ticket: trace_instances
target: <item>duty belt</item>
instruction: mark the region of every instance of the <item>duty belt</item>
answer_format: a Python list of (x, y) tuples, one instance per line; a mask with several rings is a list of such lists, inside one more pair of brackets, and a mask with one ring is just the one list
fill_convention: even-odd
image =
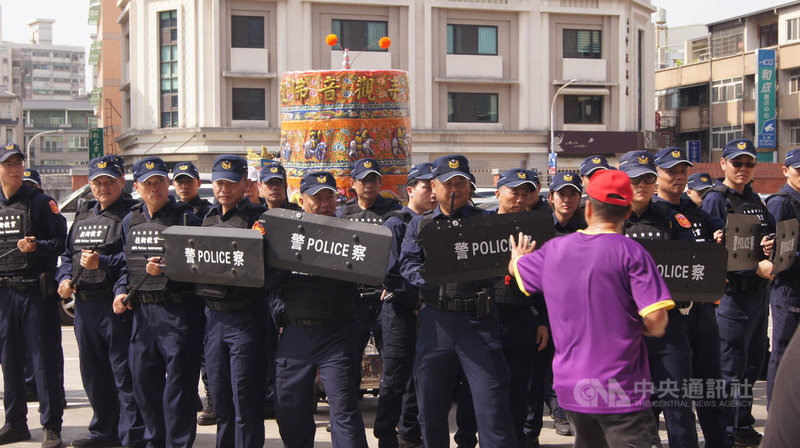
[(89, 290), (91, 291), (80, 290), (76, 291), (75, 295), (79, 300), (86, 301), (93, 301), (109, 299), (113, 299), (113, 293), (108, 290), (102, 289), (100, 290)]
[(139, 291), (136, 296), (140, 303), (149, 304), (155, 304), (164, 302), (179, 303), (183, 302), (183, 294), (175, 292), (151, 292)]
[(39, 282), (38, 278), (34, 278), (24, 277), (18, 276), (20, 277), (0, 277), (0, 287), (13, 287), (22, 290)]
[(465, 298), (460, 298), (438, 297), (440, 298), (425, 301), (426, 305), (438, 310), (452, 312), (475, 312), (477, 317), (484, 317), (490, 313), (492, 297), (483, 289), (473, 297)]
[(766, 280), (756, 276), (755, 274), (744, 275), (740, 274), (730, 274), (726, 277), (728, 281), (725, 289), (735, 292), (744, 293), (754, 293), (764, 285), (766, 284)]
[(297, 327), (306, 328), (321, 326), (329, 324), (336, 321), (333, 319), (303, 319), (285, 316), (283, 322), (285, 325), (289, 325)]
[(250, 309), (256, 301), (256, 299), (235, 300), (225, 301), (211, 300), (207, 298), (206, 301), (206, 306), (211, 310), (219, 312), (223, 312), (242, 311)]

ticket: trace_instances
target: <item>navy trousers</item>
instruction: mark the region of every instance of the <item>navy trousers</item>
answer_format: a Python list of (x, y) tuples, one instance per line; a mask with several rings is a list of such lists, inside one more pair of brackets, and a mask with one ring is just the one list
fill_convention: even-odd
[(196, 410), (197, 382), (202, 344), (202, 319), (203, 305), (198, 299), (188, 299), (181, 303), (163, 302), (155, 304), (137, 304), (133, 318), (132, 341), (129, 353), (129, 364), (133, 373), (134, 394), (145, 424), (144, 440), (148, 448), (167, 447), (192, 447), (196, 434)]
[(778, 367), (785, 351), (800, 322), (800, 283), (790, 284), (781, 282), (773, 284), (770, 293), (770, 304), (772, 316), (772, 349), (769, 361), (769, 365), (767, 385), (767, 393), (768, 407), (771, 402), (775, 379)]
[(113, 312), (111, 301), (112, 294), (109, 290), (109, 299), (92, 301), (76, 300), (75, 309), (74, 331), (79, 350), (79, 357), (82, 382), (93, 411), (93, 417), (89, 424), (89, 430), (94, 438), (117, 439), (125, 446), (135, 446), (141, 443), (144, 432), (144, 424), (133, 395), (133, 385), (132, 376), (128, 361), (128, 350), (131, 337), (132, 313), (128, 312), (118, 315)]
[(4, 402), (6, 423), (15, 426), (27, 425), (27, 410), (24, 365), (27, 351), (33, 363), (36, 386), (41, 410), (40, 421), (42, 427), (54, 430), (60, 430), (62, 425), (64, 392), (63, 383), (63, 353), (61, 347), (61, 332), (57, 301), (43, 299), (37, 284), (22, 291), (12, 287), (0, 287), (0, 361), (2, 365), (4, 384)]
[(749, 292), (727, 290), (721, 301), (716, 313), (720, 336), (721, 366), (722, 375), (728, 392), (733, 394), (734, 406), (726, 407), (727, 415), (727, 430), (729, 434), (738, 429), (744, 430), (752, 427), (755, 420), (752, 415), (752, 387), (762, 370), (767, 348), (767, 330), (768, 288), (764, 286)]
[(419, 407), (419, 420), (425, 445), (431, 447), (449, 446), (448, 414), (452, 401), (452, 396), (460, 366), (462, 368), (471, 388), (481, 446), (485, 448), (499, 447), (508, 448), (517, 446), (509, 405), (509, 371), (502, 352), (497, 313), (495, 309), (487, 316), (478, 319), (473, 313), (440, 311), (429, 307), (423, 307), (419, 313), (419, 328), (414, 368), (414, 376)]
[(217, 447), (264, 447), (264, 386), (266, 382), (266, 346), (267, 340), (266, 303), (261, 302), (246, 310), (238, 311), (217, 311), (206, 309), (205, 353), (210, 391), (217, 417)]
[(285, 326), (278, 343), (275, 366), (276, 384), (276, 417), (282, 440), (287, 448), (313, 447), (316, 428), (313, 414), (316, 401), (314, 382), (318, 371), (326, 394), (330, 410), (332, 447), (337, 448), (352, 447), (363, 448), (367, 446), (364, 424), (358, 405), (358, 393), (360, 368), (358, 327), (353, 321), (345, 320), (312, 327)]
[(412, 376), (412, 371), (416, 341), (416, 333), (417, 319), (410, 307), (397, 303), (383, 303), (381, 318), (383, 341), (381, 353), (383, 364), (379, 398), (374, 425), (374, 436), (379, 439), (381, 446), (397, 446), (397, 435), (408, 441), (420, 441), (421, 435), (417, 418), (418, 410)]

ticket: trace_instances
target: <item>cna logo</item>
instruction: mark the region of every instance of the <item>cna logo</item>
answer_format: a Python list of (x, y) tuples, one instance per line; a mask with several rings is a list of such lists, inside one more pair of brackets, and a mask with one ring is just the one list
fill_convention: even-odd
[(230, 169), (232, 164), (231, 163), (230, 161), (224, 160), (221, 163), (222, 168), (228, 170), (226, 169)]
[(596, 378), (586, 378), (578, 381), (573, 389), (573, 397), (579, 405), (587, 407), (627, 407), (631, 405), (631, 401), (618, 382), (614, 379), (609, 379), (607, 385), (604, 386), (600, 380)]
[(450, 168), (455, 169), (459, 168), (460, 163), (459, 161), (455, 159), (451, 159), (448, 163), (448, 164)]

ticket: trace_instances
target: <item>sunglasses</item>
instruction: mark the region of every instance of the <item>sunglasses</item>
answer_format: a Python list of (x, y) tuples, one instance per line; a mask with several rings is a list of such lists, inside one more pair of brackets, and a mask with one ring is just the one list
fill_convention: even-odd
[(631, 179), (631, 185), (638, 185), (643, 182), (647, 185), (651, 185), (655, 183), (658, 177), (654, 174), (646, 174), (632, 178)]
[(756, 166), (756, 162), (745, 162), (741, 160), (729, 160), (729, 162), (733, 167), (737, 168), (737, 169), (742, 167), (743, 165), (747, 167), (748, 168), (753, 168)]

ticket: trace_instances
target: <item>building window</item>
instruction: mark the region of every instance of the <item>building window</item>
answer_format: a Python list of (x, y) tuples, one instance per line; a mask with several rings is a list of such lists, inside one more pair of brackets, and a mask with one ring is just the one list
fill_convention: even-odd
[(161, 127), (178, 127), (178, 59), (177, 34), (177, 10), (159, 12), (160, 44), (160, 59)]
[(447, 53), (452, 54), (475, 55), (497, 55), (497, 26), (460, 25), (447, 24)]
[(795, 94), (800, 93), (800, 70), (796, 69), (790, 71), (789, 76), (789, 94)]
[(265, 89), (251, 88), (232, 88), (233, 120), (265, 120)]
[(787, 33), (786, 37), (787, 41), (791, 41), (800, 40), (800, 18), (794, 18), (786, 20), (786, 27)]
[(603, 122), (603, 96), (592, 96), (564, 95), (564, 123), (579, 124), (599, 124)]
[(498, 94), (494, 93), (448, 93), (448, 122), (481, 123), (498, 123)]
[(231, 16), (232, 48), (264, 48), (264, 17), (258, 16), (235, 16)]
[(601, 59), (601, 30), (589, 30), (563, 29), (563, 58), (586, 58)]
[(721, 149), (731, 140), (742, 138), (742, 129), (737, 127), (729, 126), (724, 126), (722, 127), (716, 127), (712, 128), (712, 148), (717, 149)]
[(382, 37), (387, 36), (387, 22), (383, 21), (368, 21), (332, 19), (332, 33), (337, 35), (339, 39), (339, 45), (352, 51), (389, 51), (380, 47), (378, 42)]
[(773, 24), (765, 25), (759, 27), (759, 38), (760, 48), (764, 48), (774, 46), (778, 44), (778, 24), (774, 22)]
[(55, 116), (50, 116), (50, 125), (54, 126), (58, 126), (64, 124), (64, 116), (62, 115), (53, 115)]
[(712, 57), (722, 57), (732, 55), (743, 51), (743, 25), (735, 25), (725, 28), (712, 31)]
[(740, 100), (743, 98), (743, 81), (741, 77), (722, 80), (712, 82), (712, 103), (719, 103), (731, 101)]

